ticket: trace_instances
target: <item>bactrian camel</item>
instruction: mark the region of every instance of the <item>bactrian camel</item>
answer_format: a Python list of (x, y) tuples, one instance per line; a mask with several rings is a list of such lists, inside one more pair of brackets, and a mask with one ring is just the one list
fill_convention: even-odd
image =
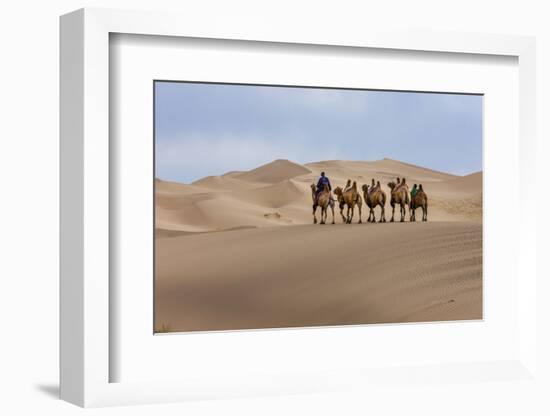
[(369, 216), (367, 222), (376, 222), (374, 208), (379, 205), (381, 208), (381, 213), (380, 217), (379, 222), (386, 222), (385, 213), (386, 193), (382, 190), (379, 182), (375, 186), (373, 178), (370, 188), (366, 184), (362, 186), (363, 193), (366, 204), (370, 208)]
[(398, 185), (393, 181), (388, 183), (388, 187), (391, 189), (391, 193), (390, 204), (392, 208), (392, 216), (389, 222), (394, 222), (395, 205), (399, 204), (400, 208), (401, 218), (400, 222), (404, 222), (406, 213), (406, 208), (409, 204), (409, 190), (408, 186), (405, 181), (405, 177)]
[(410, 221), (416, 221), (415, 212), (417, 208), (422, 208), (422, 221), (427, 221), (428, 207), (428, 198), (426, 194), (423, 189), (422, 184), (420, 184), (417, 192), (414, 197), (411, 197), (411, 201), (409, 210), (410, 214)]
[[(359, 219), (358, 223), (362, 223), (361, 213), (362, 205), (362, 199), (360, 195), (357, 190), (357, 183), (354, 181), (352, 185), (344, 190), (342, 188), (338, 187), (335, 188), (334, 192), (337, 197), (339, 203), (340, 213), (344, 222), (344, 223), (351, 224), (353, 219), (355, 206), (357, 206), (359, 214)], [(343, 210), (347, 204), (347, 216), (344, 217)]]
[(334, 222), (334, 201), (331, 197), (331, 193), (326, 183), (320, 193), (316, 195), (316, 187), (313, 183), (311, 186), (312, 191), (313, 209), (314, 224), (317, 224), (316, 211), (318, 207), (321, 207), (321, 217), (320, 224), (325, 224), (328, 214), (328, 208), (330, 207), (332, 214), (332, 224), (336, 223)]

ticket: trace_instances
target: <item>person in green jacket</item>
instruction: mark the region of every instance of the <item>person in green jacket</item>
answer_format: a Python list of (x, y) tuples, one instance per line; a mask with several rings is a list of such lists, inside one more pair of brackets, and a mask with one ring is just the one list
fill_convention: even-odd
[(417, 184), (414, 184), (412, 189), (411, 190), (410, 195), (411, 193), (411, 205), (414, 198), (418, 191), (418, 189)]

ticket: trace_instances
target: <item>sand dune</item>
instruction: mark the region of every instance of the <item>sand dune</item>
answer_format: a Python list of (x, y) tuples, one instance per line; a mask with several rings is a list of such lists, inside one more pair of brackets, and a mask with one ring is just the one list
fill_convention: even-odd
[(307, 206), (310, 205), (311, 197), (310, 193), (306, 193), (303, 188), (291, 180), (289, 179), (267, 186), (241, 192), (234, 196), (238, 199), (253, 203), (262, 206), (274, 208), (278, 208), (299, 202)]
[(291, 179), (295, 177), (311, 173), (311, 171), (305, 167), (287, 160), (279, 159), (272, 162), (254, 169), (247, 172), (237, 173), (233, 174), (233, 177), (243, 180), (255, 182), (276, 183), (285, 180)]
[(224, 192), (232, 191), (236, 191), (246, 189), (252, 189), (262, 184), (251, 183), (248, 181), (243, 181), (238, 178), (239, 177), (235, 178), (236, 175), (225, 175), (221, 176), (211, 176), (203, 178), (192, 183), (192, 186), (212, 191), (226, 191)]
[[(409, 184), (422, 183), (429, 198), (429, 221), (482, 221), (482, 172), (461, 177), (389, 159), (376, 161), (322, 161), (302, 165), (286, 160), (278, 160), (245, 172), (237, 171), (229, 172), (221, 176), (212, 176), (200, 179), (189, 185), (156, 180), (156, 198), (157, 202), (156, 221), (157, 235), (174, 235), (169, 232), (206, 232), (233, 229), (237, 227), (268, 227), (282, 225), (308, 224), (312, 222), (311, 209), (311, 184), (316, 182), (321, 171), (325, 171), (335, 186), (343, 186), (348, 178), (357, 181), (359, 185), (370, 182), (372, 178), (381, 182), (388, 196), (390, 191), (386, 184), (397, 177), (406, 177)], [(388, 202), (385, 209), (391, 210)]]
[(158, 195), (168, 194), (185, 195), (205, 192), (208, 190), (197, 186), (180, 183), (165, 181), (159, 179), (155, 179), (155, 190)]
[[(388, 159), (377, 161), (323, 161), (301, 165), (285, 160), (278, 160), (247, 172), (234, 171), (201, 179), (189, 185), (157, 180), (155, 184), (156, 200), (156, 259), (155, 290), (156, 326), (174, 331), (210, 330), (472, 319), (481, 319), (482, 303), (481, 271), (482, 257), (482, 172), (460, 177)], [(336, 225), (313, 226), (311, 211), (311, 184), (316, 182), (321, 171), (325, 171), (334, 186), (343, 186), (348, 178), (357, 181), (359, 186), (373, 179), (380, 181), (389, 198), (388, 180), (406, 176), (409, 185), (421, 182), (429, 198), (429, 223), (343, 224), (336, 209)], [(390, 219), (391, 209), (388, 197), (386, 217)], [(365, 206), (363, 220), (369, 215)]]
[(269, 227), (157, 239), (156, 262), (156, 328), (167, 327), (171, 331), (215, 330), (333, 325), (475, 319), (482, 319), (482, 225), (475, 223), (428, 222), (424, 223), (344, 225)]

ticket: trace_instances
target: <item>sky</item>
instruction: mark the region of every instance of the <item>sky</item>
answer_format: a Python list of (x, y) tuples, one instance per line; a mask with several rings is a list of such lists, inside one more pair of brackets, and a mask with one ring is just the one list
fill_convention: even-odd
[(474, 95), (284, 87), (169, 82), (155, 83), (155, 141), (156, 177), (166, 180), (189, 183), (206, 176), (219, 175), (236, 170), (249, 170), (277, 159), (287, 159), (300, 164), (325, 160), (378, 160), (386, 157), (454, 174), (463, 175), (482, 170), (482, 96)]

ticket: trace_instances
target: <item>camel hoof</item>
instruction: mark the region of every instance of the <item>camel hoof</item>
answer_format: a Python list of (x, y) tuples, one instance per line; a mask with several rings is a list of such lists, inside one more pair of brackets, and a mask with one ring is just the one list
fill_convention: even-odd
[(362, 224), (362, 221), (360, 220), (359, 219), (358, 224)]
[(332, 223), (333, 224), (335, 224), (334, 220)]

